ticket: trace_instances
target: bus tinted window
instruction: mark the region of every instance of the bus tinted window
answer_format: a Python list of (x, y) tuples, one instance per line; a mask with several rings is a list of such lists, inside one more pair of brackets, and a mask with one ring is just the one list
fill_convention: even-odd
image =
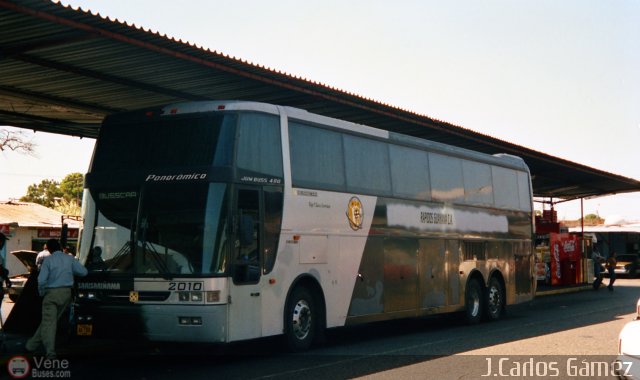
[(395, 145), (391, 145), (389, 150), (390, 156), (391, 173), (393, 189), (393, 195), (400, 197), (406, 197), (418, 200), (430, 200), (429, 167), (427, 153), (419, 150)]
[(520, 210), (525, 211), (531, 211), (532, 206), (531, 202), (530, 193), (530, 184), (529, 179), (527, 174), (523, 172), (517, 172), (518, 180), (518, 189), (520, 206)]
[(273, 115), (253, 113), (248, 113), (241, 116), (238, 126), (237, 167), (241, 169), (246, 169), (255, 172), (279, 177), (283, 176), (279, 118)]
[(449, 202), (462, 202), (464, 199), (464, 193), (462, 167), (462, 160), (458, 158), (446, 156), (438, 154), (430, 153), (429, 158), (432, 192), (432, 199)]
[(344, 135), (345, 159), (347, 186), (349, 191), (388, 195), (391, 193), (391, 185), (387, 144), (382, 142), (349, 135)]
[(101, 128), (95, 155), (92, 171), (115, 170), (128, 170), (133, 166), (144, 169), (189, 166), (227, 165), (231, 163), (230, 150), (224, 148), (232, 145), (233, 133), (226, 133), (235, 126), (235, 115), (210, 115), (205, 117), (192, 118), (168, 117), (133, 123), (107, 123)]
[(496, 166), (492, 166), (492, 173), (495, 197), (495, 206), (499, 208), (520, 209), (520, 203), (517, 188), (518, 180), (516, 171), (511, 169)]
[(462, 160), (464, 183), (465, 203), (477, 205), (492, 206), (494, 202), (493, 197), (493, 187), (491, 177), (491, 167), (487, 164), (479, 163), (466, 160)]
[(263, 247), (264, 257), (263, 273), (266, 274), (272, 272), (276, 259), (276, 255), (278, 248), (278, 243), (282, 221), (283, 206), (284, 198), (283, 193), (281, 188), (271, 188), (265, 187), (264, 192), (264, 212), (265, 216), (264, 221), (264, 243)]
[(344, 169), (342, 139), (341, 134), (335, 132), (313, 127), (290, 121), (289, 127), (291, 166), (293, 185), (303, 187), (316, 187), (325, 189), (340, 190), (345, 190)]

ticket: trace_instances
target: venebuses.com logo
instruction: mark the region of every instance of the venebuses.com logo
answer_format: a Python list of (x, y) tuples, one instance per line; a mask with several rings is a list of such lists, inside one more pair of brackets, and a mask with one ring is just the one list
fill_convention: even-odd
[(71, 374), (70, 365), (68, 359), (47, 359), (44, 357), (33, 357), (33, 365), (25, 356), (13, 356), (7, 363), (7, 370), (9, 375), (15, 379), (22, 379), (31, 376), (31, 378), (70, 378)]

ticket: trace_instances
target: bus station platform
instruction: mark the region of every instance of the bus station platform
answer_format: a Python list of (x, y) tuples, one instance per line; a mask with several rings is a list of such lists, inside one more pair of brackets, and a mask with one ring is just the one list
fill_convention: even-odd
[(588, 283), (583, 284), (563, 285), (559, 285), (553, 286), (547, 285), (537, 286), (536, 297), (546, 296), (560, 294), (570, 293), (588, 290), (593, 290), (592, 284)]

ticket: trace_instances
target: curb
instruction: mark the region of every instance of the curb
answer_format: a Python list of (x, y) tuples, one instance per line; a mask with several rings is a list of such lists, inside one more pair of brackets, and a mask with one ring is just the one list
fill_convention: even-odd
[(540, 296), (546, 296), (560, 294), (571, 293), (583, 291), (588, 290), (593, 290), (593, 286), (589, 284), (590, 285), (585, 285), (567, 288), (563, 288), (547, 290), (544, 291), (536, 292), (535, 296), (536, 298)]

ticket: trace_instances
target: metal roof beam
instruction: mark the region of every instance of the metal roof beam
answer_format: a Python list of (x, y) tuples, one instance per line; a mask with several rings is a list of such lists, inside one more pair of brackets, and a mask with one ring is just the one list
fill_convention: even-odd
[(13, 87), (0, 85), (0, 95), (3, 94), (16, 98), (43, 103), (49, 105), (54, 105), (67, 108), (79, 109), (85, 111), (94, 113), (101, 117), (107, 114), (125, 110), (105, 107), (100, 105), (96, 105), (78, 101), (77, 100), (47, 95)]
[[(12, 111), (2, 110), (0, 108), (0, 115), (9, 116), (13, 118), (39, 123), (43, 123), (70, 124), (74, 124), (64, 120), (39, 116), (32, 114), (26, 114)], [(32, 129), (26, 126), (22, 128), (27, 128)]]
[(153, 93), (161, 94), (179, 99), (194, 100), (208, 100), (208, 98), (191, 94), (177, 90), (173, 90), (158, 86), (129, 79), (74, 66), (45, 59), (26, 54), (20, 54), (11, 58), (32, 64), (60, 71), (66, 72), (91, 78), (106, 82), (118, 84), (128, 87), (140, 89)]
[(96, 35), (85, 33), (80, 34), (78, 33), (68, 33), (68, 35), (64, 37), (60, 37), (41, 39), (25, 44), (4, 46), (0, 50), (0, 58), (9, 58), (32, 51), (47, 48), (79, 42), (97, 38), (99, 37)]

